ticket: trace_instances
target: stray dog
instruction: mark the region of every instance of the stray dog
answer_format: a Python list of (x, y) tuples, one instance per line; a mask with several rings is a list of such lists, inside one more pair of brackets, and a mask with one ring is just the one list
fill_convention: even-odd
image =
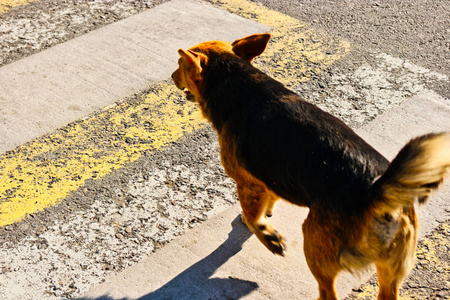
[(179, 68), (171, 75), (177, 87), (185, 92), (187, 99), (198, 103), (204, 117), (211, 122), (219, 137), (221, 159), (226, 172), (237, 183), (237, 191), (243, 213), (242, 218), (249, 228), (268, 249), (276, 254), (283, 255), (285, 244), (283, 238), (266, 218), (271, 215), (274, 203), (280, 198), (297, 205), (310, 207), (309, 214), (303, 225), (305, 255), (309, 267), (319, 284), (320, 299), (337, 299), (334, 285), (337, 274), (342, 270), (357, 270), (375, 262), (380, 287), (378, 299), (397, 299), (400, 285), (413, 266), (419, 226), (413, 202), (424, 203), (443, 180), (450, 166), (450, 133), (430, 134), (413, 139), (402, 149), (391, 163), (340, 120), (306, 101), (274, 79), (252, 66), (251, 61), (265, 50), (271, 34), (256, 34), (237, 40), (232, 43), (217, 41), (204, 42), (187, 50), (179, 49)]

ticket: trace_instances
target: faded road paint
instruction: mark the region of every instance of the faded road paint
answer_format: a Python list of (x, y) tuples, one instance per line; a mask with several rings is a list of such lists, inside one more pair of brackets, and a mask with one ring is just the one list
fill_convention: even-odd
[(17, 6), (25, 5), (35, 0), (0, 0), (0, 14), (2, 14)]
[[(4, 196), (0, 205), (0, 226), (8, 225), (21, 219), (26, 215), (55, 204), (63, 200), (66, 195), (84, 184), (87, 179), (103, 177), (112, 171), (136, 160), (149, 150), (156, 150), (179, 138), (185, 133), (191, 132), (204, 123), (194, 104), (176, 101), (180, 96), (178, 91), (171, 85), (159, 84), (137, 106), (126, 102), (110, 108), (96, 116), (68, 127), (21, 147), (3, 156), (0, 162), (0, 193)], [(59, 155), (67, 151), (72, 154), (68, 157)], [(132, 123), (141, 125), (138, 127), (128, 125)], [(64, 152), (60, 152), (62, 148), (66, 148)]]
[(268, 64), (268, 68), (264, 70), (270, 75), (286, 85), (302, 82), (308, 80), (311, 74), (320, 72), (332, 63), (341, 58), (350, 50), (350, 44), (344, 41), (333, 39), (314, 30), (311, 26), (301, 22), (296, 19), (275, 11), (269, 10), (264, 6), (241, 0), (230, 0), (226, 1), (216, 0), (214, 2), (232, 13), (239, 15), (243, 17), (253, 19), (262, 24), (273, 28), (271, 42), (261, 58), (262, 62)]
[[(162, 83), (153, 87), (150, 93), (138, 103), (125, 102), (108, 108), (96, 115), (75, 123), (20, 147), (0, 157), (0, 227), (22, 220), (27, 215), (63, 201), (67, 194), (84, 185), (86, 180), (99, 178), (136, 160), (146, 151), (157, 150), (204, 125), (205, 121), (195, 105), (181, 100), (182, 94), (170, 83)], [(262, 69), (288, 86), (307, 80), (309, 76), (321, 71), (347, 53), (350, 47), (348, 43), (330, 38), (313, 31), (311, 27), (292, 18), (258, 5), (239, 0), (219, 1), (223, 8), (231, 12), (257, 21), (273, 28), (272, 34), (273, 38), (266, 52), (256, 63)]]

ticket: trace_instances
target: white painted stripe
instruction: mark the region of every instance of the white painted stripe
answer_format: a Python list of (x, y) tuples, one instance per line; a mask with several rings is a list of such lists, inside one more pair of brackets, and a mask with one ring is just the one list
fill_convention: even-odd
[(0, 68), (0, 154), (21, 144), (65, 125), (161, 80), (169, 77), (176, 67), (178, 48), (191, 46), (204, 41), (214, 39), (233, 40), (250, 34), (269, 31), (268, 27), (194, 0), (173, 0), (152, 9), (97, 30), (29, 57)]
[[(164, 170), (154, 168), (143, 174), (134, 174), (132, 180), (126, 184), (130, 188), (124, 193), (117, 187), (111, 187), (109, 197), (101, 196), (92, 205), (89, 211), (80, 211), (67, 216), (64, 221), (47, 228), (46, 232), (37, 236), (27, 238), (18, 245), (6, 244), (0, 246), (0, 272), (4, 267), (7, 271), (0, 274), (0, 299), (33, 299), (42, 297), (46, 293), (45, 299), (60, 299), (60, 295), (65, 293), (73, 294), (71, 286), (76, 288), (75, 295), (82, 293), (99, 284), (114, 269), (124, 269), (147, 257), (159, 244), (171, 241), (198, 222), (221, 213), (237, 201), (234, 182), (218, 169), (220, 162), (219, 156), (214, 156), (199, 167), (181, 165), (173, 166), (169, 163)], [(215, 155), (218, 151), (218, 143), (213, 143), (204, 154)], [(56, 296), (50, 295), (53, 286), (58, 292)]]
[[(448, 76), (413, 64), (407, 60), (394, 57), (384, 53), (374, 54), (372, 58), (362, 63), (352, 72), (343, 73), (337, 72), (331, 76), (324, 79), (324, 83), (327, 87), (323, 90), (319, 89), (303, 92), (301, 84), (293, 89), (302, 95), (309, 101), (317, 103), (320, 107), (355, 127), (359, 127), (377, 117), (380, 113), (396, 107), (406, 99), (420, 93), (427, 92), (427, 87), (434, 82), (440, 81), (444, 82), (449, 80)], [(323, 98), (326, 93), (326, 101), (319, 102), (318, 100)]]

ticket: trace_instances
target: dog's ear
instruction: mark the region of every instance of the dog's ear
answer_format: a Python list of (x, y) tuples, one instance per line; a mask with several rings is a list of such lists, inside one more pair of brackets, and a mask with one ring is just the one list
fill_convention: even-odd
[(251, 62), (252, 62), (254, 58), (262, 54), (264, 51), (271, 37), (269, 33), (263, 34), (257, 34), (248, 36), (237, 40), (232, 43), (232, 49), (235, 54)]
[(204, 54), (195, 52), (191, 50), (186, 51), (182, 49), (179, 49), (178, 52), (180, 54), (182, 62), (185, 66), (190, 78), (194, 81), (198, 81), (201, 80), (201, 73), (203, 69), (202, 65), (202, 61), (203, 63), (205, 62), (207, 58)]

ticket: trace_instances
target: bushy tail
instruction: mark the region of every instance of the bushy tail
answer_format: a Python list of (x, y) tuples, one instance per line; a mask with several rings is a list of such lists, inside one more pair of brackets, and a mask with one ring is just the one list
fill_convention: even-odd
[(407, 205), (411, 205), (416, 200), (423, 204), (430, 196), (433, 191), (441, 184), (445, 176), (448, 175), (450, 167), (450, 133), (440, 133), (438, 134), (430, 134), (418, 137), (407, 143), (391, 163), (386, 172), (374, 183), (372, 191), (377, 200), (375, 204), (375, 209), (381, 213)]

